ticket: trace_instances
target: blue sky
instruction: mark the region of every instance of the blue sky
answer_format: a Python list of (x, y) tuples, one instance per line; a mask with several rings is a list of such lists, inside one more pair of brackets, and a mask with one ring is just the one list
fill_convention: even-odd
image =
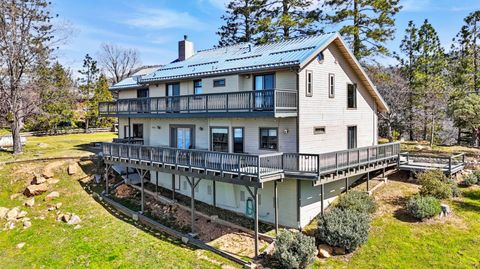
[[(72, 32), (65, 44), (61, 45), (57, 53), (60, 62), (70, 67), (75, 71), (81, 67), (83, 57), (87, 52), (95, 57), (99, 50), (100, 45), (105, 42), (116, 44), (120, 46), (138, 49), (141, 56), (142, 64), (165, 64), (175, 59), (177, 54), (177, 43), (186, 33), (195, 44), (195, 49), (205, 49), (217, 44), (218, 38), (215, 33), (222, 22), (220, 17), (224, 12), (224, 7), (227, 0), (152, 0), (148, 1), (120, 0), (85, 0), (81, 1), (57, 0), (52, 3), (53, 12), (59, 14), (57, 21), (68, 25)], [(404, 7), (397, 17), (397, 30), (394, 41), (388, 42), (387, 47), (391, 50), (397, 50), (405, 28), (409, 20), (413, 20), (417, 25), (428, 19), (438, 32), (442, 42), (446, 49), (450, 47), (451, 41), (463, 23), (463, 18), (471, 12), (480, 9), (480, 0), (400, 0)], [(387, 64), (396, 64), (392, 59), (383, 58), (378, 60)], [(333, 27), (327, 30), (338, 30)]]

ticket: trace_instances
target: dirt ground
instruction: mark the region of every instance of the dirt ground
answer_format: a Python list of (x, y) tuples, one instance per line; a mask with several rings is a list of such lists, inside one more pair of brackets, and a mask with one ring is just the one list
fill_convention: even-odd
[[(241, 257), (245, 257), (254, 258), (254, 238), (253, 236), (238, 229), (233, 228), (213, 222), (210, 219), (197, 215), (195, 217), (195, 231), (198, 235), (199, 240), (206, 242), (212, 246)], [(163, 224), (179, 230), (190, 231), (191, 221), (191, 212), (175, 204), (164, 204), (147, 195), (145, 204), (148, 212), (153, 216), (158, 219), (168, 223)], [(134, 197), (137, 192), (135, 189), (125, 184), (118, 187), (113, 193), (119, 198)], [(259, 240), (260, 249), (265, 248), (269, 243), (263, 240)]]

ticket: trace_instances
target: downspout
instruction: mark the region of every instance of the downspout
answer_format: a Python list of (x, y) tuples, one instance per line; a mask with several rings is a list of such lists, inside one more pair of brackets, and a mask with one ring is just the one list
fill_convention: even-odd
[[(296, 79), (297, 101), (297, 107), (296, 128), (296, 149), (297, 153), (299, 153), (300, 147), (299, 142), (300, 144), (300, 130), (299, 125), (300, 119), (299, 121), (300, 113), (300, 100), (299, 79), (300, 70), (297, 70), (296, 73)], [(298, 179), (296, 179), (297, 199), (297, 225), (299, 230), (301, 230), (301, 181)]]

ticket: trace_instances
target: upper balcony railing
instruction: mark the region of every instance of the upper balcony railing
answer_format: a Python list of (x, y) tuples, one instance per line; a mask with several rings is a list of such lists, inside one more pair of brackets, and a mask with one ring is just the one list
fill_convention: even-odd
[(142, 162), (147, 164), (157, 164), (171, 166), (176, 168), (201, 170), (205, 172), (216, 171), (222, 175), (226, 174), (238, 176), (238, 182), (242, 183), (241, 176), (249, 176), (254, 178), (258, 183), (271, 179), (271, 175), (287, 176), (298, 178), (307, 178), (316, 180), (323, 176), (368, 166), (375, 163), (386, 161), (398, 161), (400, 153), (400, 143), (392, 143), (332, 152), (319, 154), (286, 153), (256, 154), (240, 154), (188, 149), (181, 149), (159, 146), (148, 146), (112, 143), (103, 143), (103, 156), (113, 162)]
[(254, 116), (265, 115), (279, 117), (297, 116), (297, 92), (292, 90), (272, 89), (274, 90), (246, 91), (217, 93), (158, 97), (120, 99), (115, 102), (101, 102), (99, 105), (99, 115), (106, 117), (111, 116), (115, 117), (119, 116), (142, 117), (180, 117), (203, 116), (225, 116), (225, 113), (230, 113), (234, 116)]

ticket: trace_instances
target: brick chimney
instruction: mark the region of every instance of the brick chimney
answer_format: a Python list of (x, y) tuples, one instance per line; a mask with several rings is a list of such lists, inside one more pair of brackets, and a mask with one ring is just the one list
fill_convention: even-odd
[(194, 55), (194, 43), (187, 40), (188, 36), (186, 35), (184, 35), (184, 39), (178, 42), (178, 59), (179, 61), (183, 61), (189, 58)]

